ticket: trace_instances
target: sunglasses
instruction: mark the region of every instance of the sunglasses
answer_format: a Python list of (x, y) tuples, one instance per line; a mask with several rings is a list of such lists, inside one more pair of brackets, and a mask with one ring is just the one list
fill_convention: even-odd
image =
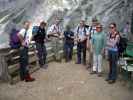
[(98, 28), (103, 28), (101, 27), (95, 27)]
[(112, 29), (116, 27), (111, 26), (108, 28)]

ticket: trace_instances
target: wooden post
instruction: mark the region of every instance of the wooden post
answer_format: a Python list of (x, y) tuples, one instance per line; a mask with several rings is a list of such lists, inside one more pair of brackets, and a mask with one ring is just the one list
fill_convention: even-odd
[(5, 82), (9, 81), (7, 82), (11, 81), (11, 76), (9, 75), (8, 68), (6, 55), (8, 54), (9, 50), (8, 48), (3, 48), (5, 49), (0, 49), (0, 79), (3, 81), (7, 81)]

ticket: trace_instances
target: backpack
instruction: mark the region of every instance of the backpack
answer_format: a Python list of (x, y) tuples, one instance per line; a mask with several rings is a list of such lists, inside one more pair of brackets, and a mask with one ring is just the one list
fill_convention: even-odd
[(40, 26), (33, 26), (32, 33), (33, 37), (38, 33), (39, 27)]
[(35, 37), (37, 34), (39, 30), (39, 26), (33, 26), (32, 31), (33, 41), (35, 41)]
[(126, 49), (127, 45), (127, 39), (121, 36), (120, 35), (120, 39), (118, 43), (117, 42), (118, 51), (121, 55)]
[(10, 42), (9, 40), (10, 43), (9, 44), (12, 49), (16, 49), (20, 48), (21, 44), (20, 40), (18, 36), (19, 30), (18, 30), (14, 28), (11, 30), (10, 37)]

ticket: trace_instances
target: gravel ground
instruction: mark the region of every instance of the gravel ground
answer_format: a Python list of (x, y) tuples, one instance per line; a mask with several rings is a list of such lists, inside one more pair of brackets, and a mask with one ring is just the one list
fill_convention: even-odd
[(106, 82), (105, 81), (106, 72), (102, 77), (97, 77), (97, 75), (90, 75), (89, 73), (83, 65), (77, 65), (73, 63), (75, 62), (65, 63), (61, 63), (51, 62), (53, 63), (49, 63), (49, 66), (47, 70), (43, 69), (38, 70), (37, 72), (32, 75), (36, 78), (36, 81), (31, 83), (19, 82), (14, 85), (5, 84), (1, 83), (0, 86), (0, 100), (133, 100), (133, 92), (128, 89), (127, 87), (122, 85), (120, 81), (118, 81), (114, 84), (111, 85)]

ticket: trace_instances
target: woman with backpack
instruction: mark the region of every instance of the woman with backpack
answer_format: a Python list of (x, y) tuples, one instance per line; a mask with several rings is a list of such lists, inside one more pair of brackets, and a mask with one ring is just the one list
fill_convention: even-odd
[(119, 42), (120, 38), (119, 32), (117, 30), (116, 24), (115, 23), (111, 23), (109, 26), (110, 31), (109, 34), (110, 32), (107, 42), (108, 51), (109, 69), (108, 78), (105, 80), (108, 81), (109, 84), (115, 83), (115, 82), (117, 78), (117, 68), (118, 54), (118, 48), (117, 43)]

